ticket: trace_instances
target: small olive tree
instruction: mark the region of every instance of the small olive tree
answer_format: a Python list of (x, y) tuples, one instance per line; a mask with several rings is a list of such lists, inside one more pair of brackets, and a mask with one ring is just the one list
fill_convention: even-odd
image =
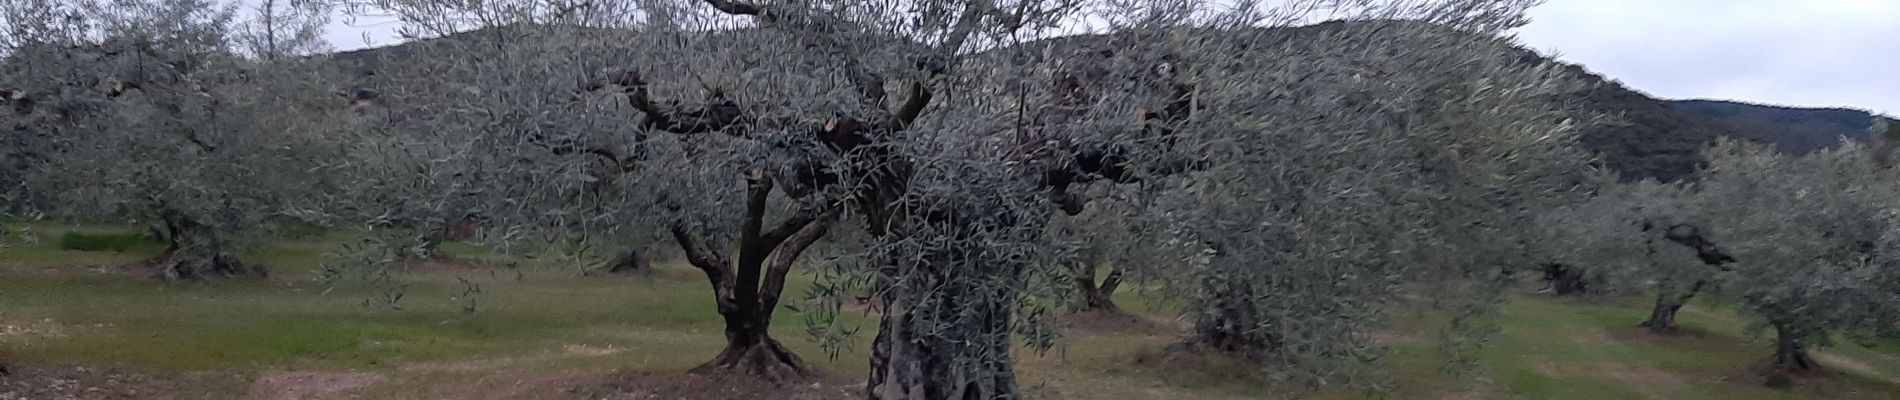
[(1696, 188), (1686, 183), (1662, 183), (1651, 180), (1624, 183), (1615, 181), (1613, 177), (1599, 177), (1593, 198), (1578, 203), (1555, 208), (1541, 217), (1535, 226), (1533, 252), (1546, 261), (1563, 266), (1574, 281), (1554, 280), (1553, 286), (1583, 289), (1590, 293), (1624, 293), (1636, 291), (1653, 284), (1656, 300), (1650, 316), (1640, 325), (1656, 333), (1673, 333), (1677, 331), (1676, 316), (1685, 303), (1719, 280), (1734, 259), (1708, 238), (1709, 222), (1695, 202)]
[(1856, 144), (1796, 157), (1780, 154), (1764, 146), (1724, 140), (1707, 152), (1709, 159), (1697, 203), (1711, 219), (1710, 237), (1735, 259), (1733, 273), (1721, 283), (1722, 293), (1741, 299), (1747, 310), (1762, 318), (1761, 327), (1773, 330), (1777, 338), (1772, 362), (1773, 372), (1799, 372), (1819, 368), (1807, 352), (1808, 346), (1825, 346), (1841, 335), (1853, 338), (1895, 335), (1900, 309), (1893, 294), (1900, 290), (1896, 260), (1900, 189), (1894, 186), (1894, 170), (1876, 165), (1872, 152)]
[(1536, 217), (1528, 236), (1529, 248), (1538, 262), (1549, 292), (1559, 295), (1591, 295), (1630, 292), (1639, 286), (1657, 261), (1652, 255), (1676, 255), (1672, 252), (1653, 254), (1648, 236), (1643, 230), (1639, 218), (1632, 215), (1641, 206), (1635, 204), (1629, 188), (1599, 177), (1596, 196), (1578, 203), (1560, 205)]
[(1710, 222), (1696, 204), (1694, 187), (1678, 183), (1674, 184), (1643, 180), (1618, 189), (1622, 193), (1615, 193), (1627, 207), (1623, 214), (1612, 214), (1619, 220), (1637, 225), (1642, 229), (1632, 238), (1640, 238), (1642, 246), (1640, 254), (1644, 261), (1642, 273), (1636, 274), (1653, 281), (1656, 298), (1650, 317), (1638, 325), (1656, 333), (1669, 334), (1679, 331), (1676, 317), (1681, 308), (1706, 288), (1722, 279), (1735, 259), (1710, 239)]
[(1121, 309), (1113, 298), (1125, 282), (1140, 282), (1162, 279), (1157, 276), (1183, 270), (1192, 254), (1183, 254), (1181, 246), (1169, 243), (1172, 238), (1167, 231), (1168, 217), (1152, 209), (1161, 206), (1154, 192), (1163, 188), (1156, 185), (1141, 185), (1134, 188), (1116, 187), (1121, 185), (1094, 185), (1077, 194), (1091, 199), (1086, 210), (1074, 215), (1058, 215), (1050, 223), (1052, 241), (1065, 250), (1059, 258), (1063, 273), (1073, 283), (1071, 311), (1120, 313)]

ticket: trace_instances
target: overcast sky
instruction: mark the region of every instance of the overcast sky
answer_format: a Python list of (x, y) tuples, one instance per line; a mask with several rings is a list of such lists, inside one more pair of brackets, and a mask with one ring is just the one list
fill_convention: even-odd
[[(1900, 113), (1900, 0), (1551, 0), (1531, 11), (1534, 22), (1520, 31), (1520, 40), (1537, 49), (1662, 98), (1712, 98), (1794, 106), (1859, 108), (1887, 114)], [(395, 25), (389, 18), (360, 18), (353, 21), (335, 21), (328, 37), (340, 49), (362, 48), (366, 43), (393, 43)]]
[(1553, 0), (1531, 11), (1534, 22), (1520, 31), (1520, 38), (1529, 45), (1656, 96), (1668, 98), (1721, 98), (1782, 105), (1851, 107), (1889, 114), (1900, 113), (1900, 0)]

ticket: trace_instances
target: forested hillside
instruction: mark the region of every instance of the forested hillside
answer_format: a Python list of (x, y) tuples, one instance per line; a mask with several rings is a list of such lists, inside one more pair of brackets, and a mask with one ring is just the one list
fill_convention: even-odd
[(1779, 149), (1786, 152), (1801, 154), (1837, 145), (1844, 139), (1856, 140), (1865, 139), (1873, 123), (1873, 115), (1867, 111), (1841, 108), (1800, 108), (1766, 105), (1724, 100), (1678, 100), (1669, 102), (1678, 109), (1717, 121), (1736, 136), (1775, 145)]

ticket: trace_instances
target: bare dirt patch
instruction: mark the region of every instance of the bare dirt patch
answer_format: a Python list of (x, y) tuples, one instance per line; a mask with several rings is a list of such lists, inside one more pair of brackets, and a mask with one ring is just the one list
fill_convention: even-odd
[[(1849, 398), (1868, 394), (1868, 388), (1860, 386), (1843, 374), (1826, 368), (1842, 368), (1835, 364), (1824, 364), (1823, 368), (1809, 371), (1783, 371), (1776, 369), (1771, 361), (1760, 361), (1736, 369), (1724, 376), (1723, 380), (1734, 384), (1760, 387), (1767, 386), (1771, 376), (1782, 375), (1787, 378), (1787, 385), (1782, 390), (1794, 393), (1805, 394), (1825, 398)], [(1810, 352), (1811, 356), (1820, 358), (1820, 352)]]
[(1265, 382), (1271, 379), (1263, 374), (1261, 369), (1253, 367), (1254, 363), (1240, 358), (1186, 344), (1174, 344), (1158, 350), (1143, 352), (1135, 355), (1129, 364), (1132, 368), (1125, 372), (1139, 374), (1155, 374), (1165, 379), (1171, 375), (1185, 375), (1194, 376), (1209, 381), (1234, 382)]
[(1085, 311), (1068, 314), (1057, 318), (1057, 325), (1066, 330), (1079, 332), (1154, 335), (1174, 334), (1175, 330), (1166, 325), (1162, 324), (1141, 316), (1118, 312), (1102, 311)]
[(1565, 332), (1563, 336), (1570, 341), (1578, 344), (1593, 345), (1612, 342), (1614, 341), (1611, 333), (1606, 329), (1598, 327), (1583, 327), (1585, 328)]
[(1627, 327), (1605, 329), (1600, 327), (1597, 331), (1606, 334), (1608, 338), (1624, 342), (1631, 342), (1654, 343), (1667, 346), (1697, 346), (1715, 338), (1711, 333), (1700, 329), (1689, 327), (1684, 327), (1672, 332), (1660, 333), (1641, 327), (1632, 325)]
[(522, 364), (542, 362), (553, 360), (583, 357), (604, 357), (621, 353), (626, 350), (609, 346), (605, 347), (583, 344), (565, 344), (560, 350), (513, 357), (493, 357), (455, 360), (420, 362), (401, 365), (398, 369), (405, 372), (436, 373), (457, 373), (499, 371), (515, 367)]
[(608, 346), (610, 347), (600, 347), (581, 344), (568, 344), (563, 347), (563, 353), (568, 355), (577, 356), (587, 356), (592, 357), (613, 355), (621, 352), (624, 350)]
[(1596, 371), (1598, 375), (1606, 377), (1616, 381), (1639, 386), (1671, 386), (1686, 385), (1687, 380), (1676, 374), (1650, 366), (1610, 365), (1603, 365), (1599, 364)]
[(211, 392), (210, 386), (196, 382), (162, 378), (105, 368), (81, 367), (61, 367), (9, 364), (10, 374), (0, 376), (0, 399), (66, 400), (121, 399), (194, 399), (227, 397), (230, 395)]
[(1813, 351), (1810, 355), (1824, 366), (1846, 370), (1866, 376), (1893, 383), (1900, 383), (1899, 379), (1876, 368), (1860, 360), (1827, 352)]
[(1369, 332), (1368, 335), (1374, 343), (1388, 346), (1426, 343), (1428, 339), (1420, 337), (1416, 334), (1392, 330), (1382, 329)]
[(1574, 363), (1546, 362), (1531, 367), (1538, 373), (1554, 377), (1579, 376), (1589, 376), (1606, 378), (1654, 398), (1667, 398), (1669, 392), (1689, 387), (1691, 381), (1682, 376), (1653, 366), (1611, 363)]
[(403, 261), (403, 265), (414, 271), (434, 272), (449, 271), (464, 271), (476, 269), (482, 265), (477, 262), (439, 254), (428, 258), (414, 258)]
[(611, 375), (600, 382), (589, 383), (571, 387), (567, 392), (577, 398), (629, 400), (663, 399), (670, 400), (840, 400), (861, 398), (863, 386), (839, 379), (831, 378), (802, 382), (776, 383), (749, 376), (735, 375), (705, 375), (686, 373), (626, 372)]
[(495, 370), (504, 368), (519, 362), (514, 357), (497, 357), (467, 360), (419, 362), (402, 365), (398, 368), (403, 372), (437, 373), (472, 372)]
[(1545, 362), (1533, 367), (1537, 372), (1550, 376), (1576, 376), (1580, 375), (1605, 377), (1625, 384), (1646, 386), (1686, 384), (1687, 380), (1680, 376), (1653, 366), (1609, 363), (1575, 363)]
[(0, 343), (21, 343), (47, 339), (53, 339), (65, 337), (66, 328), (51, 319), (29, 320), (20, 320), (0, 312)]
[(378, 383), (384, 379), (381, 375), (369, 373), (331, 372), (279, 372), (266, 375), (255, 382), (245, 399), (254, 400), (298, 400), (343, 399), (358, 398), (349, 395), (352, 391)]
[(882, 315), (882, 306), (881, 302), (867, 296), (859, 296), (843, 301), (839, 308), (839, 312), (866, 316), (877, 315)]

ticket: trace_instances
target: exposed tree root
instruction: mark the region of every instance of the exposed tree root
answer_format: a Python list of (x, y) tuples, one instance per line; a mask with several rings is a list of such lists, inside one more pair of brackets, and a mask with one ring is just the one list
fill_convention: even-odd
[(260, 266), (246, 264), (237, 257), (215, 248), (194, 248), (190, 249), (169, 249), (147, 262), (153, 270), (152, 274), (157, 278), (168, 281), (193, 281), (216, 277), (232, 278), (245, 277), (268, 277), (268, 271)]
[(815, 369), (769, 336), (759, 335), (752, 339), (732, 342), (714, 359), (694, 368), (690, 372), (701, 375), (738, 374), (752, 376), (779, 383), (797, 382), (822, 375)]
[(622, 274), (647, 273), (653, 272), (638, 250), (627, 250), (613, 258), (596, 265), (585, 272), (590, 276), (597, 274), (617, 275)]

